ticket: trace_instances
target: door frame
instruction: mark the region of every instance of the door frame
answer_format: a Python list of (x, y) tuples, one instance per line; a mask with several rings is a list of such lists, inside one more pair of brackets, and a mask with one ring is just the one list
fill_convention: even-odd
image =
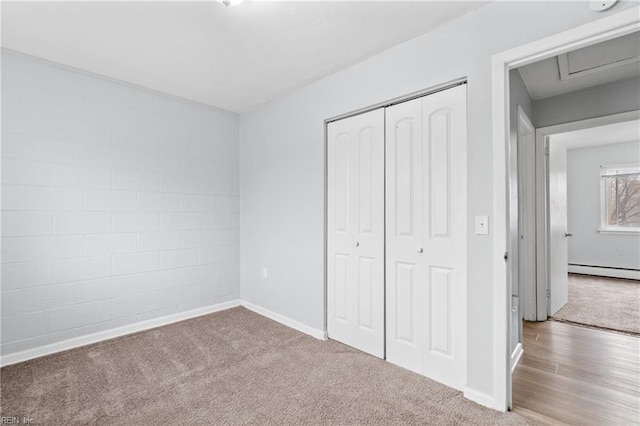
[(494, 55), (492, 59), (492, 116), (493, 144), (492, 150), (493, 168), (492, 189), (494, 224), (492, 256), (493, 286), (493, 408), (507, 412), (511, 398), (510, 339), (511, 294), (508, 278), (510, 265), (505, 260), (509, 239), (507, 204), (509, 193), (508, 173), (509, 159), (508, 155), (510, 102), (509, 101), (509, 70), (577, 49), (632, 33), (640, 30), (640, 7), (636, 6), (574, 28)]
[(547, 290), (550, 282), (549, 269), (549, 254), (550, 250), (549, 229), (549, 186), (548, 165), (549, 157), (546, 153), (550, 138), (556, 134), (586, 129), (623, 122), (640, 119), (640, 110), (636, 110), (554, 125), (536, 129), (536, 211), (537, 223), (543, 225), (537, 227), (537, 268), (538, 272), (536, 281), (537, 307), (537, 321), (545, 321), (548, 317), (549, 303)]

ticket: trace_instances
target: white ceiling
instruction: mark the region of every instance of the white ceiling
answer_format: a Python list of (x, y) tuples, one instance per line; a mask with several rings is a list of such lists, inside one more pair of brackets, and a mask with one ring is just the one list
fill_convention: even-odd
[[(520, 74), (532, 98), (538, 100), (617, 81), (638, 76), (640, 75), (640, 62), (628, 59), (633, 56), (637, 59), (640, 54), (640, 37), (637, 32), (629, 35), (597, 44), (568, 53), (564, 58), (568, 58), (569, 72), (572, 66), (586, 68), (586, 72), (575, 73), (573, 77), (564, 80), (560, 78), (559, 57), (553, 57), (519, 68)], [(609, 64), (602, 66), (596, 66), (599, 64)]]
[(437, 27), (447, 21), (482, 6), (485, 2), (432, 1), (426, 2), (284, 2), (249, 0), (239, 6), (227, 8), (212, 0), (193, 2), (2, 2), (2, 43), (3, 47), (174, 95), (237, 112), (243, 112), (270, 101), (287, 92), (321, 78)]
[(553, 135), (550, 140), (554, 143), (560, 143), (564, 145), (569, 149), (581, 148), (627, 142), (631, 142), (635, 141), (640, 144), (640, 120), (628, 121), (601, 126)]

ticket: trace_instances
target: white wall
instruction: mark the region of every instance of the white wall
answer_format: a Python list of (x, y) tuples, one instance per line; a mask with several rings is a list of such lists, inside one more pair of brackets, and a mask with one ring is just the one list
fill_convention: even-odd
[(535, 126), (543, 127), (601, 116), (616, 114), (640, 109), (640, 77), (620, 81), (548, 98), (536, 101), (534, 106)]
[(600, 166), (636, 162), (640, 162), (640, 142), (623, 143), (573, 149), (568, 150), (567, 165), (567, 178), (568, 228), (574, 235), (569, 241), (569, 264), (623, 268), (640, 270), (640, 234), (618, 235), (602, 234), (597, 232), (601, 224), (600, 197)]
[(179, 100), (19, 54), (2, 51), (2, 330), (1, 351), (4, 355), (145, 320), (239, 298), (239, 255), (238, 120), (235, 114)]
[(528, 118), (533, 122), (534, 120), (534, 103), (520, 74), (517, 70), (511, 70), (509, 74), (510, 106), (510, 132), (511, 138), (517, 139), (518, 125), (518, 106), (521, 106)]
[[(468, 214), (469, 244), (468, 253), (468, 382), (470, 389), (492, 396), (492, 376), (493, 354), (492, 317), (492, 238), (473, 235), (473, 216), (492, 213), (491, 56), (500, 51), (562, 31), (634, 5), (628, 2), (619, 4), (609, 12), (599, 14), (590, 11), (587, 2), (498, 2), (492, 3), (423, 35), (296, 91), (275, 102), (240, 116), (241, 258), (241, 286), (243, 299), (315, 328), (324, 330), (324, 191), (325, 163), (323, 121), (330, 117), (461, 77), (468, 76), (468, 179), (469, 185)], [(262, 279), (262, 267), (269, 267), (269, 279)]]

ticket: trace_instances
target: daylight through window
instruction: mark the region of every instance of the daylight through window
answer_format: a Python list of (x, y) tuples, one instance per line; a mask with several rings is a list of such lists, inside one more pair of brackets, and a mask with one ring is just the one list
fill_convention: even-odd
[(603, 201), (602, 216), (602, 227), (605, 229), (609, 228), (640, 229), (640, 163), (635, 164), (631, 164), (611, 166), (602, 166), (601, 173), (601, 180)]

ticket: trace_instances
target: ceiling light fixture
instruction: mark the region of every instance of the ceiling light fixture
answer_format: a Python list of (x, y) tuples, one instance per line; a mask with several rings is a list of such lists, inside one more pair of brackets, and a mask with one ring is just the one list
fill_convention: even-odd
[(590, 6), (591, 10), (598, 12), (602, 12), (607, 10), (611, 8), (616, 4), (618, 0), (593, 0), (595, 1), (590, 1)]
[(242, 3), (243, 3), (244, 0), (216, 0), (220, 3), (227, 7), (234, 6), (236, 6)]

